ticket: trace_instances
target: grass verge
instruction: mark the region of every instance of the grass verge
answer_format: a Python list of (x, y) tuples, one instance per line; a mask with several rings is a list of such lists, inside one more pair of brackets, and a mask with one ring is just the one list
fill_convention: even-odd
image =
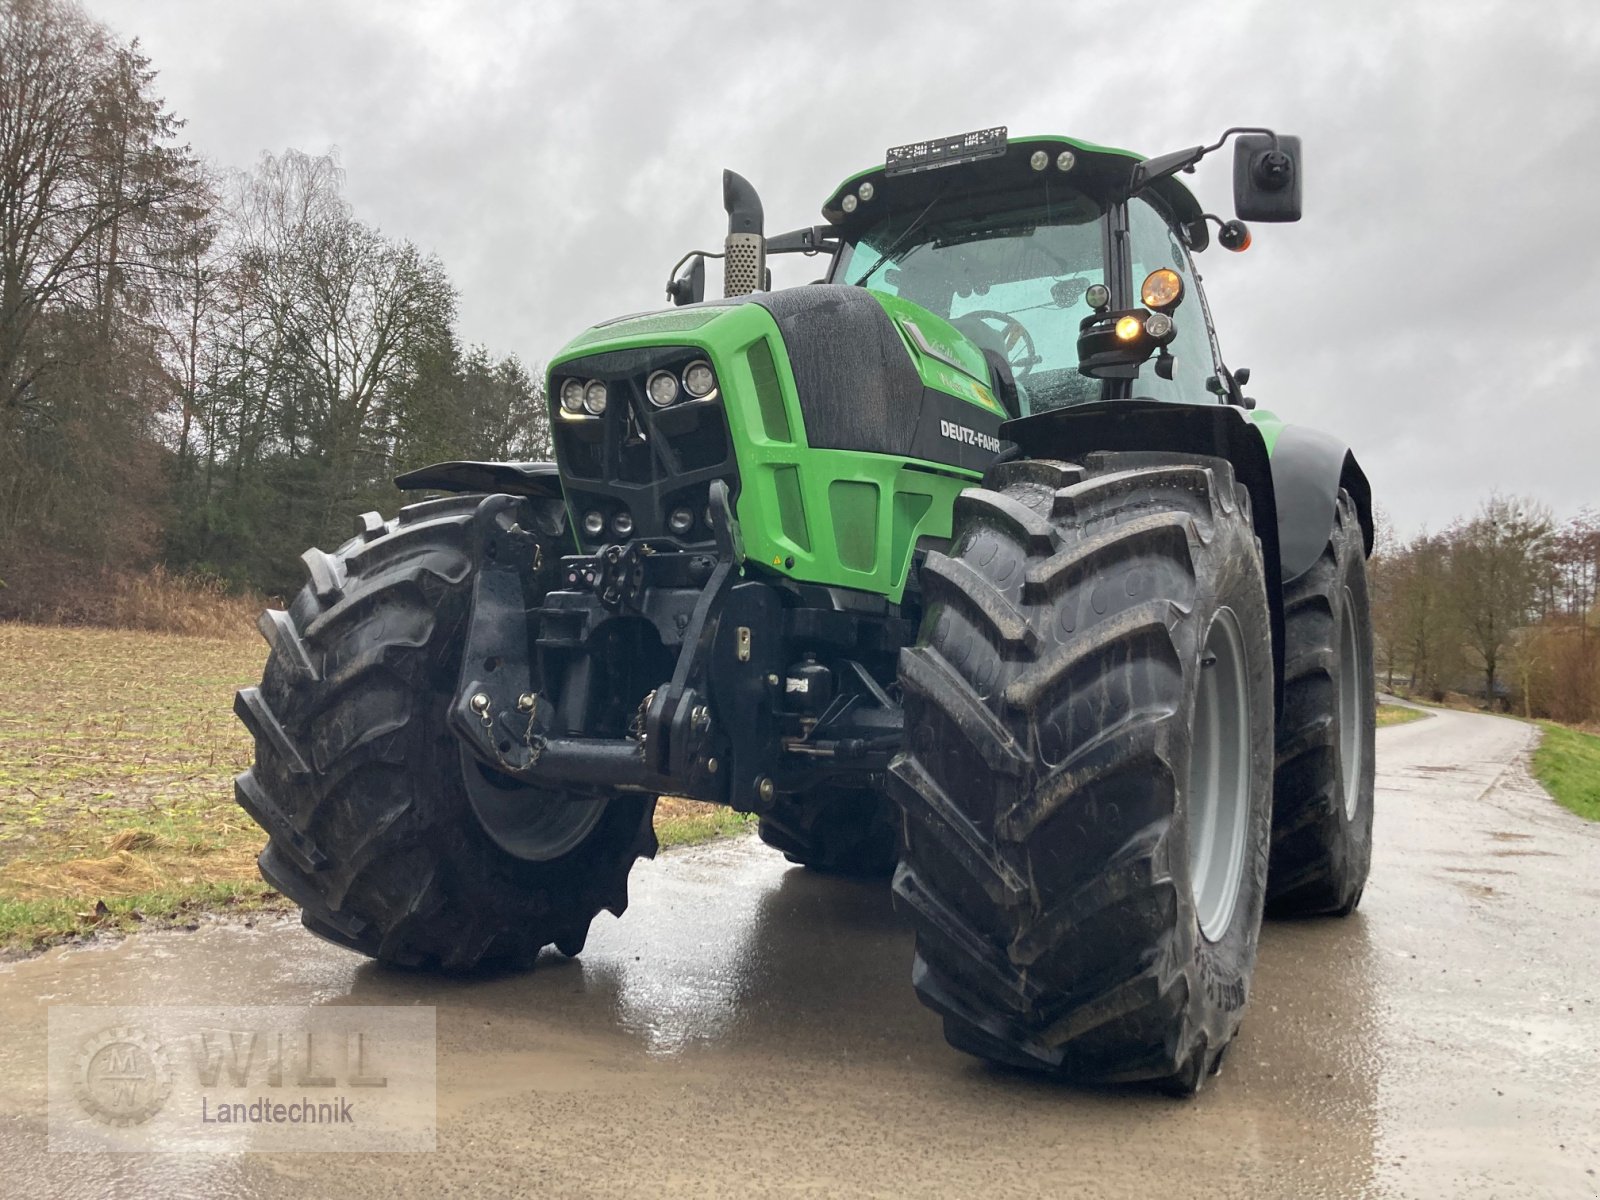
[(1376, 723), (1379, 728), (1408, 723), (1426, 718), (1429, 714), (1418, 709), (1400, 705), (1380, 704), (1377, 709)]
[(1563, 806), (1585, 819), (1600, 821), (1600, 737), (1548, 721), (1537, 721), (1544, 733), (1540, 744), (1532, 758), (1533, 773), (1541, 784)]
[[(291, 912), (293, 907), (261, 882), (254, 863), (265, 835), (233, 802), (232, 777), (250, 764), (252, 742), (230, 710), (235, 689), (258, 680), (267, 651), (254, 632), (232, 638), (206, 638), (121, 630), (0, 623), (0, 956), (12, 956), (87, 936), (166, 926), (190, 926), (207, 913)], [(750, 829), (753, 819), (720, 807), (663, 799), (655, 816), (658, 839), (664, 847), (689, 845)]]

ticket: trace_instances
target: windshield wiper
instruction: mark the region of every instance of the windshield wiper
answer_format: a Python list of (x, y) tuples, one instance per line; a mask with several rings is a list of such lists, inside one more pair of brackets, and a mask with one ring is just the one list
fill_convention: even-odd
[(879, 257), (868, 270), (855, 281), (855, 286), (864, 286), (876, 271), (888, 261), (912, 233), (918, 229), (931, 210), (942, 200), (949, 189), (948, 187), (933, 197), (924, 208)]

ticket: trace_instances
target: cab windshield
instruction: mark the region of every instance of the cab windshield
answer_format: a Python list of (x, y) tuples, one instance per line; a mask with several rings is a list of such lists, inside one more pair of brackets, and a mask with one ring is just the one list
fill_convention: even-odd
[(844, 247), (832, 277), (835, 282), (862, 286), (902, 297), (948, 320), (981, 347), (998, 353), (1010, 364), (1026, 413), (1101, 399), (1101, 382), (1078, 374), (1077, 340), (1080, 321), (1092, 311), (1083, 297), (1091, 285), (1104, 282), (1102, 210), (1084, 197), (1072, 204), (1055, 203), (964, 216), (941, 213), (938, 199), (923, 210), (893, 214)]

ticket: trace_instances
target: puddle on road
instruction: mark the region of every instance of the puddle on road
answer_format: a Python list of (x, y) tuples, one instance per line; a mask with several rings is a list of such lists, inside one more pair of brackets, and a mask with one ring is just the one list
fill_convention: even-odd
[[(441, 1193), (469, 1181), (544, 1192), (737, 1192), (753, 1177), (812, 1192), (971, 1194), (1014, 1186), (1053, 1195), (1090, 1185), (1117, 1194), (1580, 1194), (1600, 1167), (1600, 987), (1595, 944), (1574, 931), (1595, 928), (1600, 836), (1526, 823), (1532, 834), (1485, 827), (1518, 819), (1513, 795), (1485, 819), (1478, 780), (1435, 781), (1425, 803), (1380, 806), (1373, 876), (1362, 909), (1347, 921), (1270, 922), (1264, 929), (1251, 1009), (1221, 1077), (1189, 1104), (1128, 1090), (1083, 1091), (984, 1066), (944, 1046), (936, 1017), (918, 1006), (908, 983), (912, 941), (884, 886), (813, 877), (746, 839), (642, 863), (624, 920), (600, 919), (580, 961), (551, 954), (529, 973), (459, 979), (389, 971), (313, 939), (291, 924), (142, 936), (114, 948), (65, 950), (0, 968), (0, 1118), (0, 1155), (15, 1193), (46, 1195), (65, 1177), (93, 1179), (92, 1192), (292, 1196), (311, 1183), (323, 1194)], [(47, 1003), (424, 1004), (438, 1008), (440, 1148), (435, 1155), (152, 1159), (105, 1164), (47, 1155), (42, 1145), (42, 1035)], [(1381, 761), (1381, 788), (1412, 766)], [(1450, 717), (1426, 723), (1448, 736)], [(1461, 863), (1432, 872), (1419, 862)]]

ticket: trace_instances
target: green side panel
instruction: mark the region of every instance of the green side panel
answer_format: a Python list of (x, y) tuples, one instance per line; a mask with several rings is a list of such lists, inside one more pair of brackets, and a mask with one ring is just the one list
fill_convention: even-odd
[[(747, 303), (627, 319), (586, 331), (552, 358), (548, 368), (553, 375), (569, 359), (601, 352), (661, 345), (701, 349), (715, 369), (738, 463), (739, 488), (735, 503), (749, 569), (809, 582), (873, 592), (899, 602), (917, 539), (950, 537), (954, 501), (962, 489), (977, 484), (980, 473), (942, 464), (872, 453), (810, 448), (794, 379), (776, 322), (760, 304)], [(976, 391), (981, 385), (964, 370), (928, 358), (908, 343), (907, 348), (929, 385), (1001, 412), (997, 401)], [(930, 340), (961, 339), (959, 333), (936, 328), (937, 316), (902, 302)], [(691, 328), (665, 328), (658, 322), (681, 316), (697, 319)]]
[(806, 553), (811, 552), (811, 543), (806, 521), (804, 502), (802, 497), (799, 469), (793, 466), (777, 465), (772, 470), (773, 487), (782, 535)]
[(916, 533), (934, 502), (934, 496), (929, 491), (913, 491), (908, 487), (897, 492), (894, 498), (892, 559), (897, 563), (908, 562), (916, 540)]
[(833, 523), (838, 556), (841, 564), (851, 570), (870, 574), (875, 570), (878, 551), (879, 507), (880, 488), (874, 481), (839, 480), (828, 484), (829, 508)]
[(791, 442), (792, 438), (775, 361), (770, 343), (764, 339), (753, 343), (749, 353), (749, 364), (764, 431), (772, 441)]
[(1269, 458), (1274, 451), (1276, 442), (1285, 424), (1276, 414), (1268, 410), (1253, 410), (1248, 415), (1248, 419), (1257, 427), (1263, 438)]
[(1009, 416), (989, 385), (989, 370), (981, 350), (949, 322), (920, 306), (896, 296), (869, 288), (868, 293), (880, 303), (895, 325), (926, 386), (966, 400), (1005, 419)]

